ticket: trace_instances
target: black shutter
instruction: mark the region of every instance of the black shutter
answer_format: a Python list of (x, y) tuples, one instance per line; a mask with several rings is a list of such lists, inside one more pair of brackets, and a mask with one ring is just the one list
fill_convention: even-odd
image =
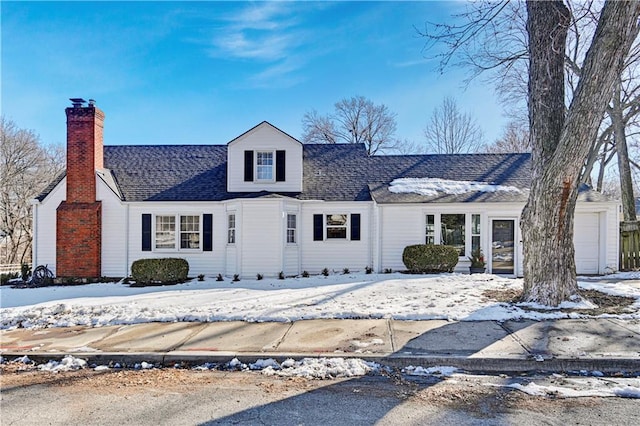
[(276, 153), (276, 182), (284, 182), (286, 173), (286, 151), (282, 150), (278, 150)]
[(203, 251), (212, 251), (212, 214), (203, 214)]
[(314, 222), (313, 235), (313, 240), (316, 241), (322, 241), (323, 239), (323, 215), (321, 214), (314, 214), (313, 219), (314, 217), (313, 224)]
[(244, 151), (244, 182), (253, 182), (254, 178), (253, 177), (254, 162), (253, 157), (253, 151), (249, 150)]
[(352, 241), (359, 241), (360, 239), (361, 223), (361, 219), (360, 214), (351, 214), (351, 233), (350, 231)]
[(151, 221), (151, 214), (142, 214), (142, 251), (151, 251), (152, 249)]

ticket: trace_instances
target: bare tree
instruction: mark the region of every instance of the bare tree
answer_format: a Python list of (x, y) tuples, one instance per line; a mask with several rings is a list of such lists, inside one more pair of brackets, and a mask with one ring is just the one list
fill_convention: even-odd
[[(466, 67), (471, 73), (468, 81), (480, 75), (496, 87), (496, 91), (505, 107), (505, 113), (513, 120), (525, 124), (527, 115), (521, 101), (527, 97), (528, 54), (527, 50), (528, 38), (526, 27), (526, 8), (523, 1), (508, 0), (492, 1), (481, 0), (469, 4), (465, 13), (458, 14), (454, 24), (428, 23), (422, 33), (428, 40), (428, 47), (435, 43), (443, 43), (447, 48), (439, 54), (441, 68), (450, 63)], [(637, 69), (640, 56), (640, 42), (636, 41), (624, 65), (620, 102), (621, 113), (614, 114), (613, 105), (607, 110), (608, 114), (592, 144), (592, 150), (586, 162), (581, 181), (592, 185), (601, 191), (608, 167), (613, 164), (621, 165), (620, 185), (626, 189), (622, 191), (623, 204), (627, 207), (625, 211), (630, 212), (633, 200), (629, 197), (631, 184), (626, 169), (632, 167), (632, 176), (640, 172), (634, 165), (633, 156), (640, 152), (633, 143), (627, 144), (630, 150), (629, 161), (624, 157), (624, 147), (617, 148), (616, 140), (623, 140), (622, 130), (627, 135), (637, 132), (640, 97), (636, 96), (640, 91), (640, 80)], [(603, 1), (599, 0), (582, 1), (564, 0), (570, 12), (570, 17), (565, 54), (565, 79), (567, 91), (565, 98), (567, 108), (580, 79), (582, 64), (595, 31)], [(619, 135), (614, 139), (614, 126)], [(615, 121), (624, 120), (624, 125)], [(591, 179), (593, 171), (595, 182)], [(632, 217), (626, 215), (626, 221)]]
[(564, 77), (565, 45), (571, 13), (561, 0), (544, 2), (528, 1), (529, 63), (529, 112), (532, 147), (532, 184), (528, 201), (523, 211), (521, 221), (524, 249), (524, 298), (528, 301), (555, 306), (578, 295), (573, 240), (573, 218), (582, 168), (592, 147), (624, 60), (639, 31), (640, 2), (623, 2), (607, 1), (600, 15), (597, 27), (583, 64), (580, 77), (569, 108), (565, 115), (564, 96)]
[[(527, 57), (529, 123), (531, 135), (533, 177), (529, 200), (523, 212), (521, 223), (524, 247), (524, 296), (526, 300), (549, 305), (557, 305), (577, 294), (573, 240), (573, 218), (578, 189), (583, 168), (598, 136), (602, 121), (624, 59), (637, 36), (640, 2), (607, 2), (600, 13), (595, 12), (597, 26), (590, 37), (581, 37), (584, 54), (566, 55), (569, 29), (575, 19), (566, 5), (560, 0), (545, 2), (527, 1), (526, 54), (518, 55), (517, 43), (513, 43), (513, 55), (502, 55), (500, 49), (490, 49), (477, 46), (493, 46), (485, 40), (498, 40), (510, 31), (509, 22), (501, 18), (509, 6), (508, 0), (495, 3), (481, 2), (465, 16), (468, 21), (464, 25), (436, 27), (435, 33), (427, 34), (434, 41), (449, 42), (449, 49), (444, 54), (444, 64), (455, 56), (471, 57), (479, 51), (490, 50), (482, 57), (489, 60), (484, 69), (499, 69)], [(571, 57), (581, 61), (580, 68), (573, 67)], [(565, 83), (575, 89), (565, 96)], [(566, 64), (572, 73), (570, 80), (565, 73)]]
[(31, 241), (32, 235), (31, 202), (44, 188), (51, 181), (62, 172), (64, 165), (64, 150), (60, 145), (47, 148), (41, 146), (38, 136), (32, 131), (19, 128), (13, 121), (0, 117), (0, 232), (3, 236), (5, 246), (2, 251), (2, 262), (10, 264), (28, 262), (31, 257)]
[(492, 144), (485, 147), (486, 152), (491, 153), (522, 153), (531, 151), (530, 136), (527, 128), (521, 124), (515, 121), (510, 121), (504, 129), (503, 135)]
[(333, 113), (323, 116), (314, 110), (305, 114), (302, 119), (303, 131), (302, 142), (307, 143), (364, 143), (370, 156), (380, 152), (394, 149), (398, 140), (394, 137), (397, 128), (396, 119), (396, 114), (391, 112), (384, 104), (376, 105), (370, 100), (362, 96), (356, 96), (349, 99), (343, 99), (335, 104)]
[(461, 113), (454, 98), (449, 97), (445, 97), (441, 105), (434, 109), (430, 118), (429, 124), (425, 127), (424, 132), (428, 152), (442, 154), (454, 154), (476, 152), (480, 151), (483, 145), (483, 133), (476, 120), (467, 113)]

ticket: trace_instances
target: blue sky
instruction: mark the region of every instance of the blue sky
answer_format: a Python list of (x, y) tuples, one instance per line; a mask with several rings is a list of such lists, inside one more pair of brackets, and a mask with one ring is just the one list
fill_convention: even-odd
[(455, 96), (461, 109), (477, 118), (489, 143), (499, 136), (506, 121), (491, 87), (477, 79), (466, 89), (462, 83), (466, 71), (452, 68), (440, 76), (436, 60), (425, 58), (433, 52), (424, 52), (425, 41), (416, 31), (427, 21), (444, 21), (466, 5), (461, 2), (32, 2), (2, 2), (2, 94), (2, 113), (21, 127), (34, 130), (45, 144), (65, 142), (65, 111), (71, 97), (93, 98), (105, 113), (105, 144), (224, 144), (265, 119), (298, 139), (302, 134), (301, 120), (305, 112), (314, 109), (323, 114), (333, 111), (333, 103), (359, 94), (397, 114), (397, 138), (423, 142), (422, 132), (432, 112), (445, 96)]

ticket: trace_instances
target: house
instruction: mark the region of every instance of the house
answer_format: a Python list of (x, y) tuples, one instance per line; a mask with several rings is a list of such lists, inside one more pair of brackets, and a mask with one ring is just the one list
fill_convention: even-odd
[[(469, 253), (478, 246), (486, 256), (488, 272), (522, 275), (522, 248), (519, 218), (529, 193), (530, 154), (499, 154), (368, 156), (363, 144), (306, 145), (265, 121), (223, 145), (103, 146), (104, 113), (93, 103), (74, 98), (72, 107), (67, 108), (67, 170), (34, 201), (34, 264), (46, 264), (59, 277), (127, 276), (135, 259), (179, 256), (189, 262), (191, 275), (199, 274), (254, 277), (259, 273), (269, 276), (320, 272), (323, 268), (356, 271), (371, 267), (374, 271), (403, 270), (402, 253), (406, 245), (425, 243), (454, 245), (460, 251), (459, 271), (467, 271)], [(579, 274), (600, 274), (617, 269), (619, 204), (583, 187), (576, 208), (575, 225), (576, 261)]]

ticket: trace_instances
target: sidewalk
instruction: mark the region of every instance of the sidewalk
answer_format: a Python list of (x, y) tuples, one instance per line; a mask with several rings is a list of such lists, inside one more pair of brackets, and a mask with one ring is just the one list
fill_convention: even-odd
[(34, 360), (43, 361), (60, 358), (68, 354), (99, 364), (107, 364), (112, 361), (130, 363), (143, 361), (171, 365), (180, 362), (196, 365), (208, 362), (226, 362), (235, 357), (244, 362), (267, 358), (278, 359), (312, 357), (356, 357), (396, 367), (446, 365), (479, 372), (575, 371), (580, 370), (611, 372), (640, 372), (640, 321), (609, 319), (572, 319), (541, 321), (508, 321), (501, 323), (494, 321), (457, 322), (441, 320), (405, 321), (383, 319), (362, 320), (312, 320), (289, 323), (266, 322), (262, 323), (232, 322), (197, 323), (152, 323), (94, 328), (81, 327), (7, 330), (0, 331), (0, 355), (7, 359), (25, 355)]

